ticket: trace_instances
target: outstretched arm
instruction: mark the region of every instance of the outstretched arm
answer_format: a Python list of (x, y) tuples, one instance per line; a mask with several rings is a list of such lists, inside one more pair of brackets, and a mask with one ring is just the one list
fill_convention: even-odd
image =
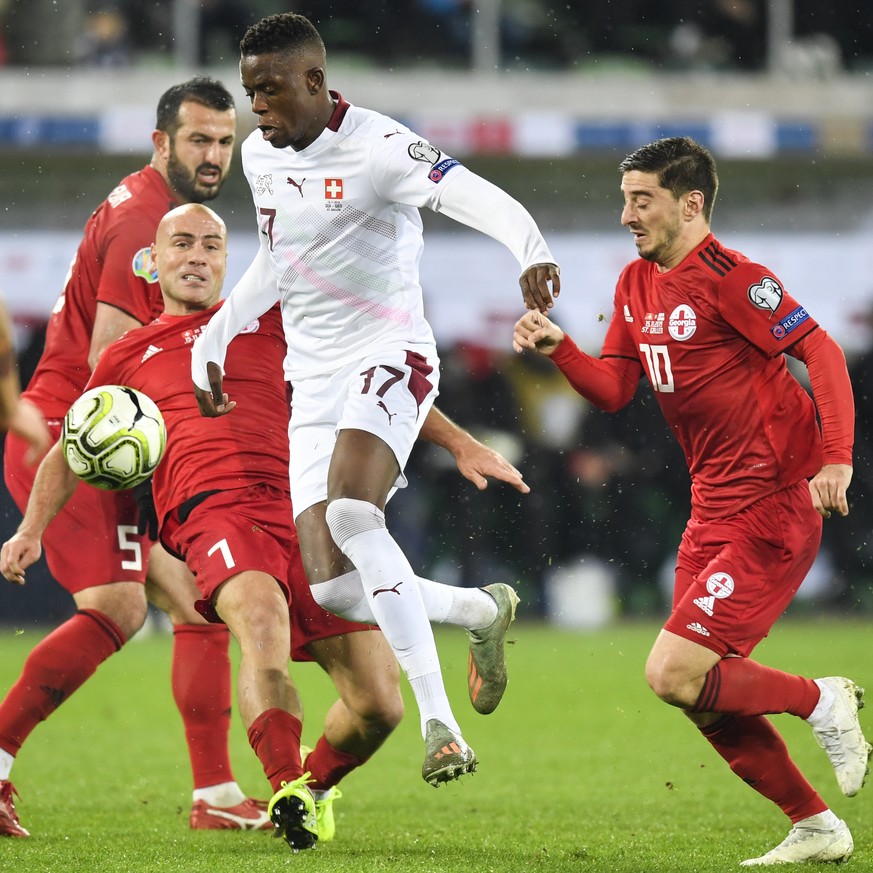
[(579, 349), (570, 337), (540, 312), (529, 312), (520, 318), (514, 327), (513, 347), (516, 352), (534, 351), (551, 358), (574, 389), (593, 404), (607, 412), (615, 412), (627, 405), (634, 396), (642, 371), (640, 362), (635, 359), (620, 357), (596, 358)]
[(480, 490), (487, 488), (489, 477), (508, 483), (522, 493), (529, 493), (530, 487), (523, 481), (522, 474), (499, 453), (483, 444), (436, 408), (432, 407), (421, 430), (421, 436), (428, 441), (445, 448), (451, 452), (462, 475), (469, 480)]
[(69, 499), (75, 490), (78, 480), (66, 463), (59, 440), (49, 451), (39, 467), (23, 519), (16, 533), (0, 548), (0, 572), (9, 581), (22, 586), (25, 582), (25, 570), (40, 557), (42, 537), (47, 526)]
[(523, 271), (519, 280), (525, 306), (529, 309), (545, 312), (552, 307), (560, 292), (560, 270), (533, 218), (522, 204), (498, 187), (472, 172), (468, 172), (455, 179), (442, 190), (437, 207), (438, 212), (490, 236), (507, 246), (518, 261)]

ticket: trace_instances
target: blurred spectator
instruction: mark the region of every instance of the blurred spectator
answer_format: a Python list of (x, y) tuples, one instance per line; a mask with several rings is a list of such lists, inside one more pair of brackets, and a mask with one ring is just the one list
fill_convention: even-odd
[(9, 0), (0, 0), (0, 66), (5, 66), (9, 61), (6, 43), (6, 18), (9, 5)]
[(511, 355), (504, 369), (514, 388), (525, 449), (523, 460), (518, 465), (531, 489), (520, 506), (521, 517), (516, 527), (524, 534), (519, 539), (521, 573), (529, 587), (526, 591), (528, 605), (542, 611), (544, 607), (543, 576), (549, 568), (560, 564), (571, 555), (575, 557), (583, 548), (576, 548), (574, 529), (579, 519), (566, 513), (566, 453), (576, 447), (581, 425), (591, 406), (573, 391), (557, 369), (547, 360), (531, 355)]
[[(576, 14), (571, 7), (556, 8), (535, 0), (501, 0), (499, 10), (500, 63), (502, 67), (532, 66), (538, 68), (563, 68), (573, 64), (584, 49), (585, 41), (578, 30)], [(452, 58), (465, 65), (469, 63), (473, 49), (472, 43), (476, 29), (475, 17), (482, 14), (477, 5), (465, 0), (414, 0), (404, 27), (409, 37), (403, 41), (405, 58)]]
[(131, 62), (131, 48), (128, 38), (128, 23), (122, 11), (114, 6), (108, 6), (92, 12), (87, 15), (84, 28), (74, 48), (74, 58), (76, 65), (105, 68), (117, 68), (129, 66)]
[(522, 506), (529, 513), (522, 526), (532, 553), (526, 559), (541, 591), (544, 574), (553, 566), (570, 565), (593, 555), (613, 572), (622, 613), (638, 613), (662, 606), (657, 580), (662, 563), (670, 558), (689, 504), (689, 480), (682, 453), (660, 416), (654, 401), (640, 391), (630, 405), (612, 416), (597, 410), (574, 392), (547, 359), (524, 354), (516, 357), (511, 372), (526, 420), (527, 454), (520, 467), (532, 490)]
[(609, 563), (615, 572), (621, 613), (638, 614), (661, 611), (665, 607), (658, 580), (663, 563), (672, 560), (683, 529), (682, 518), (689, 512), (690, 483), (682, 452), (663, 420), (655, 400), (649, 392), (640, 390), (627, 407), (611, 415), (592, 406), (575, 441), (577, 447), (566, 454), (566, 470), (562, 478), (565, 485), (567, 516), (581, 519), (582, 523), (568, 537), (578, 553), (594, 555)]
[(201, 35), (199, 50), (199, 61), (201, 65), (228, 63), (237, 64), (239, 57), (239, 42), (246, 29), (260, 17), (243, 0), (199, 0), (200, 11)]
[(669, 6), (672, 25), (665, 62), (668, 66), (687, 68), (761, 70), (767, 63), (767, 20), (764, 0), (674, 0)]
[(413, 17), (420, 17), (419, 35), (426, 34), (426, 39), (419, 39), (416, 43), (417, 49), (423, 49), (428, 53), (443, 54), (454, 58), (469, 59), (471, 49), (471, 4), (466, 0), (415, 0), (413, 12)]
[[(768, 0), (668, 0), (655, 4), (641, 0), (591, 0), (584, 4), (548, 4), (541, 0), (500, 0), (500, 62), (503, 67), (542, 69), (569, 69), (608, 59), (612, 64), (691, 69), (763, 71), (767, 63)], [(480, 7), (468, 0), (376, 0), (365, 5), (347, 0), (310, 0), (289, 5), (319, 24), (335, 52), (357, 55), (380, 67), (425, 62), (467, 67), (473, 53), (471, 44)], [(873, 62), (873, 4), (848, 0), (832, 0), (826, 6), (812, 0), (793, 0), (794, 37), (786, 48), (786, 64), (823, 76), (841, 62), (853, 70), (866, 71)], [(5, 25), (6, 45), (14, 63), (48, 64), (69, 62), (81, 8), (88, 2), (58, 3), (54, 0), (0, 0), (0, 19)], [(94, 14), (84, 44), (97, 43), (91, 51), (99, 66), (116, 66), (124, 56), (123, 47), (116, 47), (118, 15), (127, 28), (124, 40), (136, 57), (173, 54), (174, 0), (103, 0), (111, 5)], [(229, 63), (236, 57), (238, 41), (247, 26), (258, 18), (290, 8), (280, 0), (196, 0), (202, 27), (199, 62), (205, 64)], [(48, 34), (42, 25), (45, 11), (54, 14), (53, 27)]]

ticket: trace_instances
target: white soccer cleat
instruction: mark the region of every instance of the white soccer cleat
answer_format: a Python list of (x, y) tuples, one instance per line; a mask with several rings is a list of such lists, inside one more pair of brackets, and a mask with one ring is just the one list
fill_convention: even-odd
[(852, 856), (854, 845), (849, 829), (844, 821), (840, 820), (835, 828), (818, 828), (814, 826), (821, 817), (813, 816), (793, 827), (783, 842), (762, 856), (742, 861), (740, 866), (767, 866), (787, 864), (818, 863), (845, 863)]
[(814, 737), (827, 754), (834, 769), (839, 786), (843, 794), (849, 797), (855, 796), (864, 784), (869, 768), (869, 760), (873, 746), (864, 738), (857, 713), (864, 705), (864, 689), (845, 677), (827, 677), (815, 680), (822, 690), (826, 687), (833, 693), (833, 702), (830, 710), (818, 726), (813, 726)]

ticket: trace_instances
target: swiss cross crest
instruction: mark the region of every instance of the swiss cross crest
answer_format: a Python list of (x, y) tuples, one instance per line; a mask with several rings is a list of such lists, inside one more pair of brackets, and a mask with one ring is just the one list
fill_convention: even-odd
[(325, 181), (325, 200), (341, 200), (343, 197), (343, 180), (335, 178), (327, 178)]

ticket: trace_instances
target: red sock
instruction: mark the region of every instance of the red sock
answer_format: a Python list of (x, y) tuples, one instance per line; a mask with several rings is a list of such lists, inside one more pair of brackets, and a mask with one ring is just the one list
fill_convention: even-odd
[(787, 673), (767, 667), (746, 658), (732, 657), (723, 659), (707, 673), (702, 690), (692, 712), (713, 712), (746, 716), (781, 713), (787, 713), (806, 719), (812, 713), (820, 697), (820, 690), (814, 680)]
[(747, 717), (727, 715), (700, 731), (722, 758), (726, 760), (732, 771), (751, 787), (780, 807), (793, 823), (822, 812), (828, 807), (792, 761), (783, 740), (770, 721), (762, 716)]
[(303, 771), (300, 756), (300, 738), (302, 731), (302, 723), (297, 717), (286, 711), (273, 707), (260, 714), (249, 727), (248, 734), (249, 742), (262, 764), (265, 773), (274, 791), (278, 792), (284, 782), (290, 782), (302, 777)]
[(174, 699), (183, 721), (195, 789), (233, 781), (228, 744), (231, 721), (231, 673), (229, 653), (230, 632), (226, 626), (217, 624), (204, 625), (177, 625), (173, 627), (174, 638), (172, 668), (172, 686)]
[(363, 759), (334, 747), (322, 735), (313, 750), (306, 758), (305, 769), (309, 771), (314, 781), (310, 787), (316, 790), (325, 790), (339, 783), (342, 778), (350, 772), (365, 763), (367, 759)]
[(109, 617), (95, 610), (82, 609), (35, 646), (26, 659), (21, 675), (0, 704), (0, 747), (15, 757), (28, 735), (90, 677), (101, 663), (121, 648), (126, 641), (122, 632)]

